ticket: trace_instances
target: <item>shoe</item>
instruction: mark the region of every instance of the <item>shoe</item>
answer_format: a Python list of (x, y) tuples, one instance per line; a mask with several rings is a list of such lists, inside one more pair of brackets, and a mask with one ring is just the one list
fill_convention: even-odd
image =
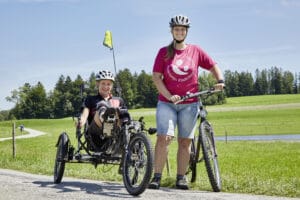
[(177, 179), (176, 184), (176, 188), (179, 189), (188, 190), (189, 189), (187, 180), (185, 176), (181, 179)]
[(160, 184), (161, 178), (159, 177), (153, 177), (153, 178), (148, 186), (149, 189), (159, 189), (160, 188)]

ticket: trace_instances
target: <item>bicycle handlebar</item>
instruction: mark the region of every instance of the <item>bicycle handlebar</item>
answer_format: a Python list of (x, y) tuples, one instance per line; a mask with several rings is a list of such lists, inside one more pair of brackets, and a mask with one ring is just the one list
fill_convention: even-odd
[(201, 91), (194, 93), (189, 93), (189, 92), (184, 96), (182, 96), (180, 100), (176, 102), (173, 103), (176, 104), (177, 104), (186, 100), (187, 99), (203, 95), (209, 95), (219, 92), (224, 91), (222, 90), (221, 90), (217, 89), (219, 90), (212, 88), (210, 88), (210, 89), (202, 91)]

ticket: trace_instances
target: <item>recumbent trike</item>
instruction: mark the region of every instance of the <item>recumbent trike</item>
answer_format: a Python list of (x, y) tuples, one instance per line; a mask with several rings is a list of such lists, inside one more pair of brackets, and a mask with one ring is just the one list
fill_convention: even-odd
[[(65, 132), (61, 133), (56, 144), (57, 150), (54, 171), (54, 183), (61, 183), (65, 168), (65, 163), (92, 163), (96, 168), (98, 164), (106, 164), (119, 165), (119, 172), (123, 177), (123, 182), (129, 194), (136, 196), (144, 192), (148, 185), (152, 174), (153, 162), (152, 146), (147, 136), (147, 133), (152, 134), (156, 132), (155, 128), (146, 129), (142, 116), (139, 120), (132, 120), (127, 109), (114, 108), (116, 109), (115, 114), (109, 115), (103, 124), (103, 134), (99, 136), (101, 140), (101, 146), (95, 144), (88, 132), (88, 126), (82, 131), (79, 125), (77, 125), (76, 130), (77, 147), (75, 148), (71, 143), (68, 134)], [(80, 121), (80, 115), (76, 118)]]

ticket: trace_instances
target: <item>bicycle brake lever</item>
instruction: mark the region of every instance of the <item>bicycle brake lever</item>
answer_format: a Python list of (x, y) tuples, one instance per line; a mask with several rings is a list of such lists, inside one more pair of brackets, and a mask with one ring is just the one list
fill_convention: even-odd
[(179, 103), (184, 101), (184, 100), (188, 99), (190, 94), (192, 93), (188, 92), (187, 91), (187, 95), (183, 96), (181, 96), (181, 99), (173, 103), (175, 104), (175, 105)]

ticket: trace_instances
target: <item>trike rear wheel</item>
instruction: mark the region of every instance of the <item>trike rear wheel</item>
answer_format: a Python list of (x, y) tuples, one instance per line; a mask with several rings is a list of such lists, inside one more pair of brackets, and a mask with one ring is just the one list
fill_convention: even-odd
[(55, 184), (61, 183), (62, 178), (64, 173), (65, 168), (65, 164), (67, 156), (68, 150), (68, 138), (66, 134), (67, 133), (62, 133), (59, 137), (57, 144), (57, 150), (55, 162), (54, 169), (54, 183), (57, 183)]

